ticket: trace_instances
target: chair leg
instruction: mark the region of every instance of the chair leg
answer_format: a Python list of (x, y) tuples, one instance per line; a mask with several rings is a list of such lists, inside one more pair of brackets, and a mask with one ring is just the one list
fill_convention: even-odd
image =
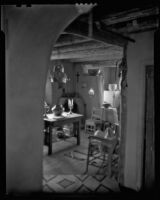
[(97, 174), (101, 172), (99, 171), (104, 168), (103, 167), (105, 162), (105, 153), (103, 153), (103, 157), (102, 162), (97, 172)]
[(89, 140), (88, 153), (87, 158), (86, 169), (84, 173), (84, 174), (88, 173), (89, 163), (90, 153), (91, 155), (90, 151), (91, 153), (91, 145)]
[(111, 175), (111, 158), (108, 158), (108, 176), (110, 179)]

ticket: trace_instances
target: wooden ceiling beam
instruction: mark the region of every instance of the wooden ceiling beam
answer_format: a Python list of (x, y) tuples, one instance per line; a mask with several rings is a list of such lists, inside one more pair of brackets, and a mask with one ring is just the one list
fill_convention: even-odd
[(55, 45), (54, 46), (54, 47), (58, 47), (70, 45), (83, 43), (85, 42), (92, 41), (91, 39), (83, 37), (72, 35), (74, 34), (66, 34), (62, 33), (58, 39)]
[(122, 59), (123, 54), (121, 55), (115, 55), (113, 56), (112, 54), (112, 57), (108, 57), (105, 55), (106, 56), (102, 55), (96, 56), (92, 57), (94, 56), (79, 58), (71, 59), (68, 61), (75, 63), (82, 63), (80, 62), (84, 63), (83, 62), (87, 63), (92, 62), (96, 63), (106, 61), (114, 60), (116, 61)]
[(108, 49), (108, 50), (110, 49), (112, 50), (123, 51), (123, 48), (118, 46), (114, 46), (109, 44), (105, 44), (100, 42), (94, 41), (87, 41), (89, 42), (85, 42), (78, 44), (77, 43), (75, 44), (65, 46), (55, 47), (54, 48), (52, 52), (53, 54), (56, 53), (54, 54), (60, 53), (58, 54), (62, 53), (74, 51), (89, 50), (96, 49), (98, 50), (100, 48), (104, 48), (105, 50)]
[(83, 38), (85, 39), (77, 39), (70, 41), (57, 42), (54, 46), (55, 47), (67, 46), (68, 45), (81, 44), (82, 43), (91, 41), (91, 39), (87, 38)]
[(83, 65), (87, 65), (85, 64), (91, 65), (96, 68), (97, 67), (116, 67), (116, 64), (119, 59), (113, 59), (115, 60), (110, 60), (96, 61), (89, 61), (83, 62), (85, 61), (81, 62), (76, 62), (76, 64)]
[(116, 47), (110, 47), (109, 50), (104, 48), (95, 49), (85, 50), (70, 51), (61, 53), (57, 51), (54, 51), (53, 49), (51, 56), (51, 60), (64, 59), (69, 59), (80, 58), (101, 56), (102, 55), (107, 57), (108, 58), (112, 59), (112, 56), (120, 56), (124, 53), (123, 52), (122, 50), (118, 50), (114, 48)]
[(97, 41), (102, 41), (100, 42), (106, 43), (123, 47), (129, 42), (127, 41), (135, 42), (134, 40), (128, 37), (122, 35), (118, 33), (116, 33), (112, 31), (106, 30), (108, 31), (104, 31), (97, 29), (97, 28), (94, 24), (93, 27), (92, 36), (89, 35), (88, 28), (88, 24), (83, 22), (78, 21), (74, 21), (73, 23), (68, 26), (65, 30), (65, 32), (70, 33), (77, 35), (83, 36), (88, 38), (93, 39)]
[(126, 33), (124, 34), (132, 33), (141, 32), (149, 30), (156, 29), (159, 27), (159, 23), (158, 20), (147, 20), (149, 21), (139, 23), (138, 19), (137, 21), (136, 19), (136, 24), (132, 23), (130, 24), (126, 24), (128, 25), (118, 28), (116, 25), (116, 23), (113, 27), (109, 27), (114, 31), (117, 31), (121, 33)]
[(121, 12), (114, 14), (106, 16), (106, 19), (102, 20), (102, 22), (104, 22), (107, 26), (119, 23), (130, 21), (140, 18), (148, 17), (149, 16), (158, 15), (159, 13), (158, 7), (152, 7), (154, 8), (144, 9), (146, 10), (134, 9), (126, 11), (122, 12)]

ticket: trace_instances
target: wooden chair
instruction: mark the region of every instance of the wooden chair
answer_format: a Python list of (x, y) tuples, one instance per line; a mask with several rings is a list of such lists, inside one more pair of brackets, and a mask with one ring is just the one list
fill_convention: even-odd
[[(107, 171), (108, 177), (111, 177), (112, 169), (112, 163), (114, 151), (116, 148), (116, 146), (118, 143), (119, 132), (118, 125), (116, 125), (112, 124), (110, 127), (106, 127), (108, 128), (104, 131), (97, 130), (94, 134), (94, 135), (89, 136), (88, 154), (87, 159), (85, 174), (88, 173), (89, 167), (89, 165), (96, 166), (94, 167), (98, 167), (98, 169), (97, 174), (101, 174), (101, 169), (103, 172), (103, 174), (107, 172), (103, 169), (106, 169)], [(112, 137), (108, 135), (112, 133)], [(95, 160), (98, 162), (97, 164), (95, 161)], [(108, 131), (110, 130), (111, 132)]]
[(98, 128), (100, 129), (102, 125), (102, 109), (100, 108), (95, 108), (95, 106), (92, 110), (92, 113), (91, 118), (86, 120), (85, 123), (85, 133), (91, 135), (95, 134), (94, 133), (97, 129)]

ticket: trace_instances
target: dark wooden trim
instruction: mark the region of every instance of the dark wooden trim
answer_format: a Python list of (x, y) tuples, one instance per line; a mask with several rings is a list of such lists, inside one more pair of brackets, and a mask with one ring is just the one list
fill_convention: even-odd
[(159, 55), (160, 49), (160, 28), (155, 32), (154, 37), (154, 76), (154, 82), (155, 98), (155, 102), (154, 100), (155, 106), (155, 164), (156, 182), (156, 188), (159, 193), (160, 183), (160, 178), (159, 180), (160, 174), (160, 139), (160, 133), (159, 116), (160, 110), (159, 106), (160, 98), (159, 92), (160, 80), (160, 59)]
[[(144, 132), (144, 136), (143, 141), (144, 139), (143, 162), (143, 168), (142, 189), (145, 190), (151, 190), (154, 188), (155, 184), (155, 147), (154, 122), (154, 90), (154, 81), (153, 83), (154, 77), (154, 67), (153, 65), (149, 65), (145, 67), (145, 117)], [(152, 93), (153, 95), (151, 95), (151, 91)], [(152, 87), (153, 85), (153, 88), (150, 87)]]

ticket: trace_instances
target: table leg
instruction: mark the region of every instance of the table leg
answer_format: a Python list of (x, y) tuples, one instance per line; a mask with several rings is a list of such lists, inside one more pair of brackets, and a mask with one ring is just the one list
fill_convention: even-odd
[(48, 155), (51, 155), (52, 153), (52, 126), (49, 126), (48, 140)]
[(73, 137), (77, 137), (77, 135), (76, 130), (77, 132), (76, 127), (76, 122), (74, 122), (73, 125)]

